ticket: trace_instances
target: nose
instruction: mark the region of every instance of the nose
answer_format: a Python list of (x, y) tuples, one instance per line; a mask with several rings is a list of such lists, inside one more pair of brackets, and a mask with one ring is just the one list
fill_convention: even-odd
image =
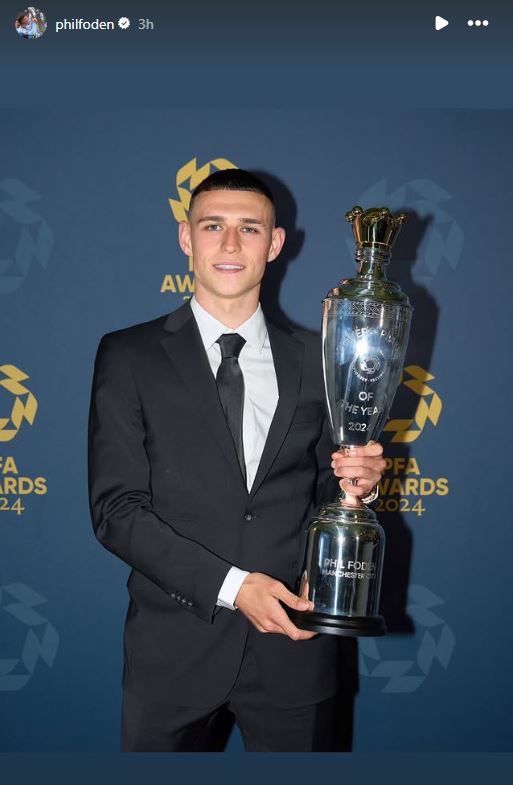
[(225, 230), (223, 238), (223, 248), (226, 252), (231, 253), (237, 252), (240, 247), (240, 240), (237, 227), (231, 227), (227, 226)]

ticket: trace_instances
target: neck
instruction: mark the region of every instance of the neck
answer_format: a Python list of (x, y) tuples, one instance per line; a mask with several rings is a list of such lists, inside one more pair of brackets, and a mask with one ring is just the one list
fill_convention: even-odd
[(195, 297), (199, 305), (202, 307), (215, 318), (227, 327), (235, 329), (249, 319), (256, 311), (258, 307), (258, 292), (254, 293), (248, 293), (249, 296), (231, 299), (227, 298), (220, 299), (212, 296), (207, 292), (197, 289), (195, 293)]

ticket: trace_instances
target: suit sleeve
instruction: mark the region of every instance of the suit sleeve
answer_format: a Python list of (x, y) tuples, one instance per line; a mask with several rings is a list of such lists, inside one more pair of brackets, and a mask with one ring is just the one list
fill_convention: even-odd
[(219, 589), (232, 565), (198, 543), (181, 535), (152, 512), (150, 464), (145, 447), (144, 417), (131, 369), (129, 350), (112, 334), (102, 337), (96, 357), (91, 396), (88, 433), (88, 475), (90, 511), (95, 535), (104, 547), (153, 582), (185, 608), (208, 623), (220, 609), (216, 605)]
[(339, 482), (338, 478), (335, 476), (331, 467), (331, 454), (335, 452), (336, 448), (332, 441), (327, 415), (324, 415), (322, 433), (316, 448), (318, 465), (318, 476), (316, 490), (316, 497), (315, 502), (317, 506), (325, 502), (334, 501), (340, 491)]

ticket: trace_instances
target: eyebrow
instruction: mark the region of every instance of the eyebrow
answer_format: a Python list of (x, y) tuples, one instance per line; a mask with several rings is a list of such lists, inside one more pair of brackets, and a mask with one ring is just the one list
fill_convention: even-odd
[[(213, 215), (209, 216), (206, 216), (198, 220), (198, 223), (213, 221), (220, 222), (226, 220), (226, 216)], [(247, 217), (241, 217), (238, 222), (249, 224), (255, 224), (265, 226), (265, 222), (259, 219)]]

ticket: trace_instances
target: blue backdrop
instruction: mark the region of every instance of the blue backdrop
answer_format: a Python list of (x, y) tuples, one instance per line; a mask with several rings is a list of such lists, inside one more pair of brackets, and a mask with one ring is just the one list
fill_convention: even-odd
[[(512, 113), (508, 111), (449, 111), (369, 112), (219, 109), (215, 112), (190, 109), (146, 110), (17, 111), (4, 121), (0, 133), (8, 157), (0, 174), (0, 295), (2, 346), (0, 357), (0, 697), (3, 751), (117, 752), (119, 745), (123, 622), (128, 568), (100, 547), (92, 534), (87, 505), (86, 432), (92, 365), (99, 338), (108, 331), (156, 317), (178, 307), (191, 292), (190, 266), (177, 246), (177, 220), (193, 180), (228, 162), (266, 175), (277, 194), (279, 216), (288, 233), (286, 249), (269, 273), (263, 297), (274, 316), (318, 329), (322, 296), (354, 269), (352, 236), (343, 214), (355, 204), (388, 206), (409, 213), (388, 273), (409, 293), (415, 312), (405, 372), (383, 440), (389, 463), (378, 510), (388, 534), (383, 606), (391, 632), (385, 639), (360, 640), (360, 682), (355, 711), (354, 751), (495, 752), (513, 751), (510, 599), (513, 581), (509, 560), (513, 538), (508, 509), (511, 365), (507, 327), (513, 279), (507, 237), (510, 222)], [(229, 749), (242, 749), (236, 733)]]

